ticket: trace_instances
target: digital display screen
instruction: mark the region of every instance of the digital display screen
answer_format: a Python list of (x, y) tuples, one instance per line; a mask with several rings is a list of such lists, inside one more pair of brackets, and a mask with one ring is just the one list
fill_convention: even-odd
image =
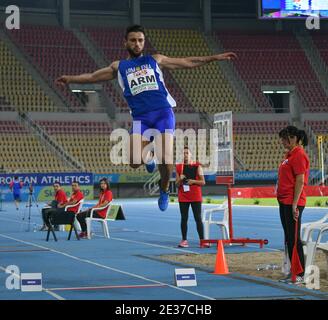
[(260, 18), (263, 19), (282, 19), (286, 18), (291, 19), (296, 18), (305, 19), (310, 16), (314, 16), (325, 19), (328, 19), (328, 0), (259, 0)]

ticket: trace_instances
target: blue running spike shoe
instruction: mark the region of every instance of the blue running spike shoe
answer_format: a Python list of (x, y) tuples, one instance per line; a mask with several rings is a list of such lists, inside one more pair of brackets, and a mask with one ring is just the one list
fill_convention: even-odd
[(161, 211), (165, 211), (167, 209), (169, 202), (169, 191), (163, 191), (160, 187), (160, 196), (158, 200), (158, 204), (159, 208)]
[(151, 161), (145, 164), (146, 169), (148, 173), (153, 173), (155, 171), (157, 164), (156, 166), (156, 162), (153, 158)]

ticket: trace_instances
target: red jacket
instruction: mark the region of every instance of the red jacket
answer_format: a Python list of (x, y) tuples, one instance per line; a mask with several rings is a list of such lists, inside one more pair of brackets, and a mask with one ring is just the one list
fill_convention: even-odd
[[(278, 201), (286, 205), (291, 205), (293, 204), (295, 185), (297, 175), (304, 174), (304, 185), (308, 184), (309, 171), (310, 167), (309, 163), (309, 159), (303, 148), (297, 145), (294, 149), (287, 153), (285, 158), (282, 162), (279, 167), (278, 176), (278, 180), (277, 197)], [(303, 189), (297, 205), (302, 206), (306, 206), (306, 195), (303, 187)]]
[[(201, 186), (199, 185), (191, 185), (189, 191), (185, 192), (183, 188), (183, 185), (181, 184), (178, 189), (178, 201), (181, 202), (202, 202), (202, 193)], [(199, 162), (195, 162), (188, 165), (188, 166), (195, 169), (197, 173), (196, 172), (196, 177), (192, 180), (198, 180), (199, 178), (198, 172), (198, 168), (201, 164)], [(177, 164), (176, 167), (176, 174), (180, 176), (183, 172), (185, 165), (183, 164)]]

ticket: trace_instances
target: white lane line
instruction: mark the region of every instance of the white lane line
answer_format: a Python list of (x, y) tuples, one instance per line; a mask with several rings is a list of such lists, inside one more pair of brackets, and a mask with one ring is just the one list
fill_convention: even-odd
[(80, 262), (86, 263), (100, 267), (109, 270), (119, 273), (123, 274), (146, 281), (163, 285), (165, 285), (173, 289), (180, 291), (209, 300), (215, 300), (215, 298), (200, 294), (193, 291), (189, 290), (179, 287), (177, 287), (167, 283), (151, 279), (137, 274), (124, 271), (105, 265), (89, 260), (80, 258), (77, 257), (64, 252), (47, 247), (35, 244), (31, 242), (25, 241), (5, 235), (0, 233), (1, 237), (16, 241), (22, 243), (41, 248), (50, 250), (50, 251), (67, 257)]
[[(162, 245), (154, 244), (149, 243), (140, 241), (123, 239), (119, 238), (115, 238), (111, 237), (111, 239), (119, 241), (131, 242), (132, 243), (141, 244), (154, 247), (163, 248), (184, 253), (189, 253), (198, 254), (200, 253), (196, 252), (189, 250), (182, 249), (166, 246)], [(20, 221), (10, 220), (11, 219), (0, 218), (0, 220), (9, 221), (15, 223), (21, 223)], [(99, 235), (100, 236), (96, 235), (99, 237), (103, 237)], [(27, 224), (29, 223), (24, 222)], [(124, 229), (127, 230), (129, 229)]]
[[(161, 248), (168, 249), (175, 251), (176, 251), (183, 253), (187, 253), (198, 254), (200, 253), (189, 250), (176, 248), (162, 245), (148, 243), (146, 242), (134, 240), (122, 239), (123, 238), (110, 237), (110, 239), (120, 241), (132, 243), (145, 245), (155, 247)], [(99, 237), (103, 237), (104, 236), (96, 235)]]
[[(55, 293), (48, 289), (44, 288), (42, 288), (43, 292), (45, 292), (52, 296), (58, 300), (66, 300), (66, 299)], [(15, 273), (16, 274), (10, 274), (12, 275), (19, 279), (20, 281), (20, 275), (19, 275)], [(1, 266), (0, 265), (0, 269), (4, 271), (5, 273), (6, 269), (7, 268), (5, 268)]]
[[(111, 239), (121, 241), (129, 242), (147, 245), (150, 246), (163, 248), (181, 252), (186, 253), (201, 254), (187, 249), (180, 249), (167, 246), (152, 244), (145, 242), (116, 238), (111, 237)], [(140, 230), (136, 230), (140, 233), (142, 233), (154, 235), (165, 236), (175, 238), (180, 238), (180, 237), (167, 234), (149, 232)], [(28, 224), (27, 222), (23, 222), (9, 219), (1, 218), (0, 219), (1, 220), (8, 221), (16, 223), (21, 223)], [(265, 247), (265, 249), (272, 251), (280, 251), (282, 250)], [(124, 228), (124, 230), (131, 231), (136, 231), (128, 228)], [(190, 238), (190, 240), (197, 241), (197, 239), (195, 238)], [(258, 246), (249, 245), (247, 246), (256, 248)], [(104, 238), (104, 237), (100, 235), (95, 235), (98, 237)]]
[[(263, 209), (268, 208), (273, 209), (271, 208), (279, 209), (279, 208), (278, 204), (277, 206), (267, 206), (251, 205), (233, 205), (233, 207), (237, 207), (250, 208), (256, 208), (261, 209), (259, 208)], [(324, 210), (328, 208), (312, 207), (305, 207), (304, 211), (305, 210), (307, 209), (310, 210), (314, 209), (317, 210)]]

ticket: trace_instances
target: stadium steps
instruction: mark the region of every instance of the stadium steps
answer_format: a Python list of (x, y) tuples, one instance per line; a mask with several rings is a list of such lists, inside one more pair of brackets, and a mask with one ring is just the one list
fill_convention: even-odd
[(24, 68), (32, 77), (33, 79), (47, 96), (49, 97), (56, 107), (61, 109), (67, 111), (67, 107), (60, 96), (53, 90), (41, 76), (37, 70), (35, 69), (34, 65), (29, 62), (26, 57), (2, 29), (0, 27), (0, 38), (11, 52)]
[(310, 122), (306, 121), (303, 121), (302, 126), (306, 132), (308, 136), (309, 142), (307, 149), (306, 149), (310, 157), (311, 161), (311, 168), (319, 168), (319, 156), (317, 140), (317, 134), (316, 129), (312, 127)]
[[(225, 61), (219, 62), (222, 72), (232, 88), (233, 88), (237, 96), (243, 105), (247, 108), (248, 112), (253, 113), (259, 112), (258, 106), (256, 101), (247, 87), (244, 81), (240, 77), (238, 73), (233, 64), (233, 63)], [(212, 51), (214, 55), (220, 52), (224, 52), (225, 50), (220, 41), (215, 39), (212, 35), (208, 34), (204, 34), (204, 38), (208, 46)]]
[(328, 68), (321, 56), (319, 51), (313, 41), (313, 40), (307, 31), (303, 30), (297, 30), (296, 28), (295, 33), (296, 37), (305, 53), (306, 56), (309, 62), (317, 76), (325, 92), (328, 97)]
[[(106, 60), (105, 56), (101, 52), (101, 51), (96, 48), (92, 41), (88, 38), (87, 34), (73, 27), (71, 30), (75, 36), (81, 43), (89, 55), (94, 61), (99, 68), (103, 68), (108, 66), (110, 64)], [(115, 119), (116, 110), (116, 106), (114, 102), (111, 97), (107, 94), (104, 89), (100, 93), (101, 107), (104, 109), (111, 119)], [(117, 86), (117, 84), (115, 89), (120, 90)], [(116, 84), (115, 80), (112, 82)]]
[(108, 62), (101, 50), (97, 49), (93, 42), (91, 41), (86, 33), (75, 28), (72, 28), (71, 30), (75, 36), (81, 43), (90, 56), (96, 63), (99, 68), (103, 68), (108, 66)]
[(33, 135), (39, 140), (41, 144), (47, 148), (55, 157), (59, 158), (64, 163), (65, 167), (69, 168), (73, 171), (86, 172), (86, 170), (84, 166), (70, 154), (65, 151), (64, 148), (53, 139), (37, 124), (27, 115), (27, 114), (23, 113), (19, 115), (19, 119), (22, 125), (24, 125), (31, 133)]
[[(91, 57), (95, 62), (99, 68), (108, 67), (112, 61), (104, 52), (102, 47), (93, 39), (91, 33), (89, 33), (87, 29), (81, 30), (73, 29), (74, 34), (80, 41)], [(106, 94), (108, 101), (113, 109), (109, 114), (111, 118), (115, 118), (115, 115), (118, 108), (110, 93), (112, 92), (104, 87), (105, 96)], [(117, 82), (118, 81), (110, 81), (110, 89), (114, 91), (116, 96), (118, 96), (125, 101), (123, 96), (122, 91)]]

